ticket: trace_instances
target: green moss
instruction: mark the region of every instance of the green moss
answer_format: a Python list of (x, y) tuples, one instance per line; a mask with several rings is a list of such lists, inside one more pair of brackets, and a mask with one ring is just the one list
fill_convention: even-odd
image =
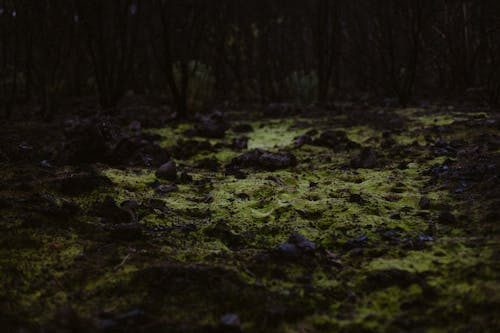
[[(143, 306), (163, 320), (167, 314), (175, 312), (169, 320), (202, 325), (217, 323), (221, 314), (239, 312), (246, 331), (262, 331), (260, 318), (276, 318), (276, 332), (402, 331), (401, 322), (407, 319), (429, 331), (440, 331), (463, 313), (474, 312), (478, 323), (491, 319), (473, 309), (487, 303), (494, 308), (499, 304), (498, 269), (493, 265), (498, 241), (493, 234), (490, 239), (475, 238), (472, 226), (479, 225), (481, 206), (467, 207), (440, 184), (432, 184), (426, 171), (435, 164), (443, 163), (447, 156), (436, 156), (426, 145), (426, 135), (450, 140), (474, 134), (455, 121), (473, 116), (469, 114), (441, 113), (432, 116), (426, 110), (408, 109), (394, 111), (408, 120), (408, 131), (394, 137), (402, 150), (416, 140), (423, 146), (400, 155), (398, 149), (387, 150), (380, 147), (381, 133), (369, 124), (345, 128), (346, 115), (330, 122), (326, 119), (274, 120), (250, 122), (256, 131), (249, 133), (249, 149), (288, 150), (297, 156), (299, 164), (293, 168), (271, 172), (248, 169), (245, 180), (224, 174), (224, 168), (214, 173), (196, 168), (200, 158), (215, 157), (223, 165), (242, 152), (223, 147), (179, 162), (179, 168), (193, 176), (195, 182), (178, 185), (178, 191), (160, 195), (146, 185), (155, 180), (154, 170), (146, 168), (103, 168), (102, 173), (113, 181), (113, 186), (73, 199), (82, 205), (84, 213), (74, 218), (70, 227), (56, 227), (42, 231), (30, 229), (1, 238), (0, 280), (4, 298), (12, 300), (11, 314), (24, 310), (34, 313), (34, 322), (47, 322), (60, 306), (69, 302), (81, 313), (91, 316), (96, 309), (118, 314)], [(311, 129), (345, 130), (349, 138), (365, 146), (374, 146), (388, 163), (379, 168), (354, 170), (346, 166), (357, 151), (337, 153), (328, 148), (308, 146), (294, 147), (293, 139)], [(143, 205), (138, 211), (144, 237), (127, 241), (111, 239), (104, 224), (89, 213), (93, 203), (110, 194), (118, 203), (132, 199)], [(275, 247), (287, 241), (292, 233), (299, 233), (317, 244), (317, 251), (296, 259), (275, 256)], [(368, 289), (365, 283), (374, 272), (403, 271), (415, 278), (415, 283), (401, 286), (398, 281)], [(163, 146), (172, 147), (191, 124), (152, 131), (164, 136)], [(445, 225), (438, 223), (439, 207), (449, 206), (459, 219), (466, 214), (469, 224)], [(168, 285), (141, 283), (144, 272), (154, 267), (166, 267), (161, 276), (152, 276)], [(425, 194), (434, 204), (422, 215), (419, 200)], [(13, 216), (9, 225), (21, 226), (22, 218), (6, 209), (5, 216)], [(286, 312), (299, 313), (297, 321), (280, 319)], [(224, 140), (211, 140), (212, 144), (230, 141), (238, 135), (230, 131)], [(434, 125), (447, 126), (449, 130), (436, 134), (432, 129)], [(351, 194), (359, 194), (364, 202), (351, 201)], [(2, 198), (23, 193), (2, 191)], [(146, 208), (152, 200), (164, 208)], [(207, 284), (219, 286), (220, 290), (207, 289)], [(402, 162), (407, 162), (407, 169), (396, 168)]]

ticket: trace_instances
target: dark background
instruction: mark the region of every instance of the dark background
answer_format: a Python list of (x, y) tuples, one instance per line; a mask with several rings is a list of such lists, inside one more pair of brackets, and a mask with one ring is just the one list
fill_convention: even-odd
[(123, 0), (108, 1), (94, 0), (1, 0), (0, 5), (0, 98), (3, 117), (12, 117), (18, 104), (38, 106), (38, 115), (47, 118), (61, 111), (61, 103), (71, 99), (97, 95), (102, 108), (113, 108), (127, 92), (142, 95), (166, 97), (181, 116), (224, 101), (268, 103), (286, 100), (304, 102), (375, 98), (385, 103), (406, 104), (444, 98), (460, 101), (466, 99), (477, 104), (497, 105), (500, 99), (500, 3), (495, 0), (386, 0), (382, 1), (366, 0), (335, 1), (321, 0), (297, 1), (289, 0), (145, 1)]

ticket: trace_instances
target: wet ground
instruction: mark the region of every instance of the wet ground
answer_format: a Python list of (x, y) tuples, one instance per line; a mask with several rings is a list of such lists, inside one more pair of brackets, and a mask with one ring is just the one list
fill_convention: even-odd
[(496, 114), (481, 110), (434, 107), (423, 109), (358, 109), (302, 112), (290, 119), (263, 115), (258, 112), (217, 114), (194, 123), (178, 123), (159, 128), (143, 128), (136, 122), (127, 127), (128, 136), (110, 152), (90, 139), (72, 141), (51, 155), (52, 159), (42, 159), (58, 130), (25, 123), (2, 135), (10, 137), (9, 147), (2, 146), (0, 202), (0, 325), (13, 332), (75, 332), (79, 331), (182, 332), (494, 332), (500, 329), (500, 269), (499, 190), (500, 122)]

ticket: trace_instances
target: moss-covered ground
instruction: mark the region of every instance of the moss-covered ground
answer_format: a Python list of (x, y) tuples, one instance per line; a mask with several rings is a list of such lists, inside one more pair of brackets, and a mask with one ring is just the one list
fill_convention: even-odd
[[(481, 176), (478, 164), (489, 165), (498, 162), (498, 128), (494, 114), (452, 110), (407, 109), (399, 110), (365, 110), (367, 117), (325, 114), (284, 119), (245, 120), (240, 114), (232, 121), (249, 123), (254, 129), (249, 136), (248, 149), (260, 148), (274, 152), (292, 152), (299, 162), (295, 167), (274, 171), (244, 169), (245, 179), (226, 173), (224, 165), (242, 153), (224, 145), (188, 159), (176, 159), (179, 170), (192, 176), (192, 181), (179, 183), (176, 191), (160, 194), (148, 185), (156, 180), (154, 169), (93, 166), (113, 182), (87, 194), (61, 194), (48, 179), (76, 171), (68, 167), (49, 171), (22, 164), (1, 166), (1, 176), (7, 186), (0, 188), (0, 321), (6, 327), (35, 331), (70, 331), (219, 332), (221, 316), (229, 313), (238, 315), (243, 332), (494, 332), (500, 330), (500, 236), (494, 211), (498, 198), (489, 180)], [(351, 168), (350, 160), (361, 150), (342, 151), (310, 145), (296, 146), (293, 139), (311, 130), (344, 130), (349, 139), (377, 152), (377, 167), (366, 169)], [(93, 206), (110, 195), (118, 205), (134, 201), (133, 220), (138, 224), (132, 236), (119, 225), (110, 225), (92, 214)], [(176, 144), (190, 124), (179, 124), (173, 127), (149, 130), (162, 136), (162, 145), (167, 148)], [(314, 250), (287, 254), (280, 246), (296, 233), (315, 243)], [(216, 172), (198, 168), (198, 160), (214, 156), (222, 166)], [(241, 135), (229, 131), (224, 139), (211, 139), (212, 144), (228, 142)], [(80, 207), (67, 215), (65, 206)]]

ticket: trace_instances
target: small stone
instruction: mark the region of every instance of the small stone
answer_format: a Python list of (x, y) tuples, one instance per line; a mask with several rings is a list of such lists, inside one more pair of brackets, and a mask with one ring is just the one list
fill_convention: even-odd
[(160, 166), (156, 172), (156, 177), (160, 178), (161, 179), (171, 180), (175, 180), (177, 176), (177, 167), (175, 162), (171, 161), (170, 161)]

